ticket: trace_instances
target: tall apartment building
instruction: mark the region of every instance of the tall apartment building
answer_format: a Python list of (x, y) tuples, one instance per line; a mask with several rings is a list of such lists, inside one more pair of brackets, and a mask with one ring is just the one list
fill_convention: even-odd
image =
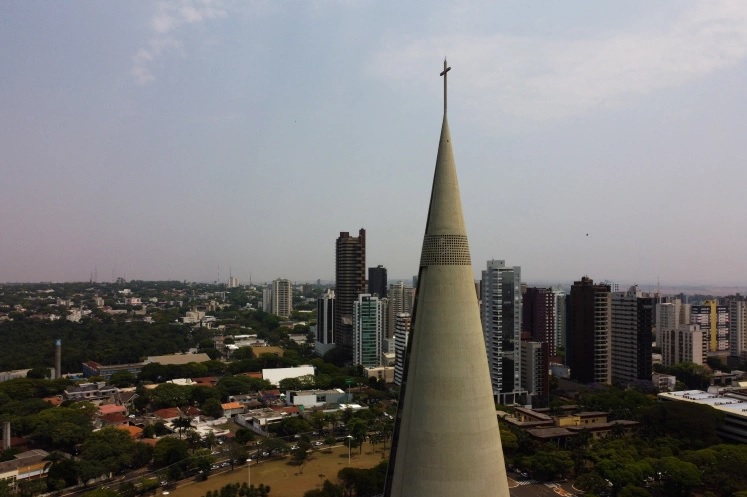
[(292, 285), (289, 279), (281, 279), (273, 280), (272, 289), (272, 313), (280, 317), (286, 318), (290, 317), (292, 309)]
[(343, 349), (346, 357), (352, 358), (353, 352), (353, 324), (352, 317), (354, 304), (357, 300), (359, 295), (366, 293), (366, 251), (365, 230), (360, 228), (358, 237), (353, 237), (347, 232), (341, 232), (336, 241), (336, 264), (335, 269), (336, 283), (335, 292), (336, 298), (334, 322), (334, 328), (335, 344)]
[(585, 276), (573, 283), (568, 300), (568, 321), (566, 343), (566, 362), (570, 369), (571, 379), (582, 383), (611, 383), (611, 300), (610, 287), (606, 285), (595, 285), (591, 278)]
[(551, 288), (528, 287), (522, 296), (522, 331), (528, 332), (531, 336), (533, 341), (547, 343), (550, 356), (555, 356), (557, 352), (557, 341), (556, 337), (558, 320), (556, 315), (557, 311), (556, 305), (557, 301), (556, 296)]
[(262, 309), (264, 312), (271, 313), (273, 312), (272, 302), (272, 298), (273, 290), (272, 285), (262, 288)]
[(549, 401), (549, 342), (527, 341), (521, 341), (521, 386), (527, 393), (529, 399), (533, 407), (543, 407), (547, 405)]
[(405, 368), (405, 358), (411, 324), (411, 313), (400, 313), (396, 315), (395, 326), (395, 332), (394, 336), (395, 344), (395, 374), (394, 381), (397, 386), (401, 385)]
[(396, 329), (396, 319), (399, 314), (404, 313), (411, 313), (413, 308), (415, 293), (414, 288), (400, 281), (389, 285), (388, 294), (389, 303), (388, 322), (388, 333), (384, 338), (391, 338)]
[(635, 286), (624, 292), (611, 292), (611, 371), (612, 381), (617, 384), (626, 385), (638, 380), (650, 381), (652, 373), (652, 344), (653, 338), (652, 331), (654, 324), (654, 298), (643, 294)]
[(555, 310), (555, 318), (556, 320), (555, 327), (556, 354), (558, 347), (566, 348), (567, 308), (567, 296), (565, 292), (559, 288), (554, 288), (553, 291)]
[(367, 294), (360, 294), (353, 307), (353, 334), (354, 338), (353, 357), (353, 364), (368, 367), (380, 366), (382, 336), (383, 332), (384, 316), (382, 303), (378, 297)]
[(520, 266), (506, 267), (504, 260), (489, 260), (486, 270), (482, 271), (481, 300), (481, 317), (492, 387), (496, 400), (502, 404), (513, 404), (522, 400), (525, 393), (521, 386), (520, 378), (521, 372), (521, 281)]
[(704, 348), (706, 332), (702, 331), (697, 324), (681, 324), (676, 328), (662, 330), (661, 337), (662, 363), (666, 366), (671, 366), (683, 362), (690, 362), (701, 365), (705, 363), (706, 355)]
[(728, 305), (729, 313), (729, 335), (730, 351), (729, 355), (736, 362), (741, 362), (747, 359), (747, 301), (743, 300), (730, 300)]
[(317, 298), (317, 329), (316, 342), (325, 345), (334, 344), (333, 324), (334, 320), (335, 294), (333, 290), (327, 289), (324, 293)]
[(381, 298), (387, 298), (387, 270), (383, 265), (379, 265), (376, 267), (372, 267), (368, 268), (368, 294), (375, 295)]
[(704, 338), (706, 341), (706, 352), (718, 352), (730, 350), (729, 345), (729, 311), (727, 306), (718, 304), (717, 300), (706, 300), (703, 305), (693, 305), (691, 308), (691, 324), (697, 324), (704, 333)]
[(229, 276), (228, 281), (228, 288), (235, 288), (239, 286), (239, 280), (237, 277)]

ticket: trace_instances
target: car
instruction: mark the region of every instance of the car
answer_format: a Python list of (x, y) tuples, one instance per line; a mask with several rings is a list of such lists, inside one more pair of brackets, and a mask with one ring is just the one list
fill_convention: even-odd
[(224, 467), (230, 466), (230, 462), (224, 462), (219, 466)]
[(262, 451), (262, 456), (264, 457), (268, 457), (270, 455), (269, 452), (264, 451), (263, 453)]
[(321, 441), (317, 441), (313, 442), (313, 445), (316, 446), (322, 446), (323, 444), (323, 442)]

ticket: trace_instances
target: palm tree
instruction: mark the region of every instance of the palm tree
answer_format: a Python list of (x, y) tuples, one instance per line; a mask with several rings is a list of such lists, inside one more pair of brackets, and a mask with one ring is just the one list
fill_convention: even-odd
[(178, 430), (180, 439), (182, 438), (182, 433), (186, 430), (191, 428), (191, 421), (188, 417), (180, 417), (172, 421), (172, 426)]

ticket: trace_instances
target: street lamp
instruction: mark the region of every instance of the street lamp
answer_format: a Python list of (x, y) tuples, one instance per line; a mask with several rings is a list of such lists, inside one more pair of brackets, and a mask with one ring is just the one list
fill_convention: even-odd
[(250, 468), (251, 462), (251, 458), (249, 458), (245, 461), (247, 462), (248, 476), (248, 482), (247, 482), (249, 489), (251, 486), (251, 466)]
[(349, 435), (347, 436), (348, 440), (349, 450), (348, 466), (350, 466), (351, 462), (351, 442), (353, 438), (351, 435)]

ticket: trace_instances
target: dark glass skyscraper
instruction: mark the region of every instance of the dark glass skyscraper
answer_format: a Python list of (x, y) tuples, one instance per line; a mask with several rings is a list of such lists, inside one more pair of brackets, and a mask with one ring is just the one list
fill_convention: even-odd
[(383, 265), (379, 265), (376, 267), (372, 267), (368, 268), (368, 294), (375, 295), (381, 298), (387, 298), (387, 270)]

